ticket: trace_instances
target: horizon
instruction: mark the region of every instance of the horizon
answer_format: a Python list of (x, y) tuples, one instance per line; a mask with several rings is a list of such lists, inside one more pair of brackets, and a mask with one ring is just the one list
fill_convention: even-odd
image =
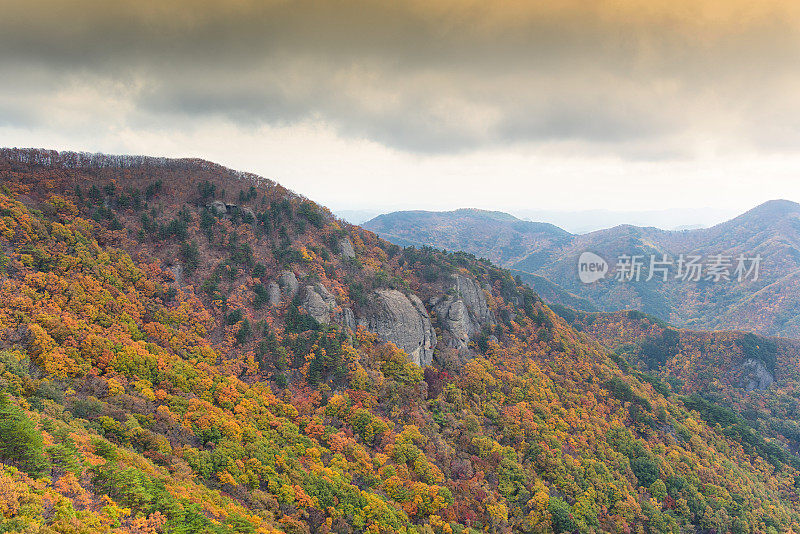
[(60, 154), (71, 153), (91, 156), (134, 157), (179, 160), (198, 160), (225, 167), (233, 171), (253, 174), (270, 179), (292, 191), (324, 206), (337, 216), (352, 224), (361, 225), (379, 216), (402, 212), (413, 212), (444, 213), (462, 210), (471, 210), (500, 213), (510, 215), (523, 221), (549, 223), (574, 234), (583, 234), (624, 225), (655, 228), (667, 231), (676, 231), (708, 228), (729, 220), (769, 202), (786, 201), (796, 204), (800, 202), (784, 198), (773, 198), (739, 210), (707, 206), (697, 207), (672, 207), (650, 210), (616, 210), (604, 208), (589, 208), (581, 210), (533, 208), (491, 208), (464, 206), (440, 209), (429, 209), (410, 206), (381, 209), (374, 207), (352, 207), (341, 209), (325, 204), (306, 192), (294, 189), (278, 179), (246, 169), (235, 167), (202, 157), (180, 156), (163, 156), (140, 153), (129, 154), (55, 149), (47, 147), (22, 147), (0, 146), (0, 150), (40, 151), (55, 151)]
[[(501, 209), (472, 207), (457, 207), (449, 209), (424, 209), (420, 208), (390, 209), (383, 211), (376, 209), (335, 209), (301, 191), (295, 190), (275, 179), (244, 169), (229, 166), (204, 158), (180, 156), (174, 157), (157, 156), (145, 154), (118, 154), (73, 150), (61, 150), (42, 147), (0, 147), (0, 151), (56, 151), (59, 155), (74, 154), (90, 156), (99, 156), (145, 158), (179, 160), (197, 160), (216, 165), (221, 165), (233, 171), (254, 174), (261, 177), (270, 179), (292, 191), (305, 197), (327, 208), (338, 217), (354, 225), (361, 225), (379, 216), (405, 212), (448, 213), (464, 210), (488, 212), (510, 215), (522, 221), (552, 224), (573, 234), (583, 234), (624, 225), (643, 227), (652, 227), (660, 230), (673, 231), (704, 229), (727, 221), (758, 207), (771, 202), (790, 202), (796, 205), (800, 205), (797, 201), (784, 198), (773, 198), (741, 210), (723, 209), (708, 206), (697, 208), (674, 207), (655, 210), (613, 210), (601, 208), (593, 208), (582, 210), (514, 209), (505, 210)], [(665, 225), (666, 218), (672, 219)]]
[(335, 214), (353, 224), (361, 225), (381, 216), (407, 212), (440, 213), (451, 213), (464, 210), (469, 210), (507, 214), (525, 222), (548, 223), (574, 234), (582, 234), (623, 225), (642, 227), (652, 227), (667, 231), (676, 231), (708, 228), (732, 219), (763, 204), (784, 199), (771, 199), (740, 211), (732, 210), (722, 210), (709, 207), (697, 208), (670, 208), (659, 210), (641, 211), (637, 210), (621, 211), (603, 209), (571, 210), (502, 210), (465, 207), (443, 210), (405, 209), (382, 212), (375, 210), (330, 210)]

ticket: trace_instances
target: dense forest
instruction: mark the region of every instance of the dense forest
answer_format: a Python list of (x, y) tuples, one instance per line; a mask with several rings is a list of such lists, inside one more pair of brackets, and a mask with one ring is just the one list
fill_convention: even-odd
[(572, 326), (612, 350), (612, 358), (625, 370), (650, 381), (662, 390), (668, 389), (684, 396), (683, 402), (714, 423), (721, 423), (724, 432), (741, 434), (753, 444), (760, 443), (761, 436), (767, 436), (777, 441), (757, 445), (773, 449), (766, 454), (797, 462), (796, 455), (800, 450), (800, 343), (796, 340), (763, 337), (744, 332), (694, 331), (674, 328), (660, 320), (637, 311), (588, 313), (554, 305), (553, 310), (564, 317)]
[[(328, 210), (266, 179), (197, 160), (169, 160), (5, 150), (0, 161), (0, 532), (254, 533), (365, 532), (446, 533), (509, 532), (785, 532), (799, 527), (800, 465), (784, 432), (760, 433), (741, 414), (722, 405), (726, 390), (743, 405), (747, 388), (731, 377), (710, 396), (714, 380), (695, 384), (691, 372), (679, 373), (673, 348), (685, 338), (661, 323), (647, 327), (641, 318), (602, 318), (594, 325), (561, 309), (558, 316), (517, 277), (469, 254), (396, 246), (334, 218)], [(729, 342), (740, 350), (714, 352), (773, 366), (781, 350), (739, 335)], [(692, 363), (710, 351), (698, 340), (697, 354)]]

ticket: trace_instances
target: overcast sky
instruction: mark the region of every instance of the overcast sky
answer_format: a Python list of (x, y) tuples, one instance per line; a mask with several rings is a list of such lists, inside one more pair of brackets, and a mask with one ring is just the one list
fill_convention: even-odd
[(267, 176), (334, 209), (444, 209), (457, 208), (576, 210), (588, 209), (641, 210), (710, 206), (740, 211), (770, 198), (800, 198), (800, 1), (717, 0), (577, 0), (501, 2), (456, 0), (326, 1), (197, 1), (3, 0), (0, 12), (0, 145), (204, 158)]

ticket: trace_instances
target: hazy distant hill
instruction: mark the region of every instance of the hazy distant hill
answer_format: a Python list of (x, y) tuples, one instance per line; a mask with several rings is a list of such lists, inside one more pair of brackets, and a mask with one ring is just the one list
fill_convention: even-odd
[(473, 209), (460, 209), (448, 212), (416, 211), (403, 211), (377, 216), (361, 226), (399, 245), (427, 245), (448, 250), (461, 250), (490, 260), (497, 265), (510, 266), (540, 251), (555, 250), (571, 241), (573, 235), (552, 224), (524, 221), (506, 213)]
[(678, 208), (658, 210), (646, 210), (618, 211), (602, 209), (580, 210), (571, 211), (561, 210), (526, 209), (516, 210), (511, 212), (516, 216), (525, 220), (550, 222), (572, 233), (586, 233), (625, 224), (630, 224), (638, 226), (652, 226), (669, 230), (683, 230), (709, 227), (731, 218), (739, 214), (734, 210), (707, 207), (702, 208)]
[[(363, 225), (391, 240), (401, 237), (408, 242), (419, 242), (452, 250), (464, 250), (479, 256), (484, 256), (503, 266), (543, 276), (565, 290), (564, 298), (556, 291), (546, 295), (552, 301), (590, 310), (574, 300), (576, 296), (603, 310), (638, 309), (683, 326), (695, 328), (737, 328), (771, 335), (800, 336), (800, 298), (797, 291), (800, 278), (800, 205), (786, 200), (775, 200), (763, 204), (735, 218), (707, 229), (672, 231), (625, 225), (581, 235), (572, 235), (551, 225), (524, 222), (507, 215), (463, 210), (442, 213), (404, 212), (381, 216)], [(712, 255), (730, 256), (732, 276), (738, 255), (762, 258), (758, 280), (708, 281), (704, 272), (699, 281), (676, 280), (677, 260), (681, 256), (700, 255), (705, 263)], [(640, 255), (646, 265), (651, 255), (661, 258), (665, 255), (674, 262), (666, 282), (656, 279), (646, 282), (647, 270), (639, 282), (613, 280), (616, 259), (621, 255)], [(609, 262), (612, 275), (592, 284), (582, 284), (577, 275), (577, 260), (583, 251), (595, 252)], [(512, 254), (501, 252), (510, 238), (516, 244)]]

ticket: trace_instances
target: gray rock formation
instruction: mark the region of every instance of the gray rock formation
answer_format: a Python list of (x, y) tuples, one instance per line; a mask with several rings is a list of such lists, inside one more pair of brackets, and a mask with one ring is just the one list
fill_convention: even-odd
[(278, 283), (284, 297), (293, 298), (297, 293), (299, 289), (299, 283), (294, 273), (285, 269), (278, 278)]
[(317, 283), (318, 284), (305, 286), (302, 295), (301, 304), (308, 314), (320, 323), (331, 323), (331, 315), (337, 306), (335, 298), (326, 287), (321, 284)]
[(742, 385), (748, 391), (759, 390), (764, 390), (770, 387), (775, 381), (774, 377), (762, 362), (756, 359), (749, 358), (742, 363), (740, 367), (743, 372), (743, 381)]
[(274, 307), (279, 305), (281, 301), (281, 291), (279, 285), (274, 281), (272, 281), (267, 285), (268, 303), (270, 307)]
[(255, 218), (254, 212), (249, 208), (241, 208), (235, 204), (229, 204), (219, 200), (216, 200), (211, 203), (206, 205), (207, 210), (208, 209), (217, 216), (229, 218), (238, 210), (242, 213), (246, 213)]
[(183, 287), (183, 274), (184, 270), (182, 264), (175, 264), (169, 267), (169, 268), (173, 275), (175, 282), (178, 287)]
[(227, 205), (223, 202), (219, 200), (216, 200), (209, 205), (205, 206), (216, 215), (219, 216), (225, 215), (227, 212)]
[(334, 312), (334, 316), (333, 318), (334, 322), (340, 325), (345, 331), (349, 329), (355, 332), (357, 325), (353, 312), (350, 308), (341, 308)]
[(339, 247), (342, 257), (347, 258), (355, 258), (355, 253), (353, 245), (349, 238), (344, 238), (339, 241)]
[(335, 323), (341, 326), (345, 331), (348, 329), (355, 331), (357, 327), (356, 321), (353, 312), (350, 308), (343, 307), (339, 307), (334, 296), (324, 285), (317, 283), (317, 284), (305, 286), (302, 291), (301, 305), (306, 312), (320, 323), (324, 324)]
[(434, 349), (436, 345), (436, 336), (428, 313), (420, 299), (414, 295), (406, 296), (399, 291), (387, 289), (376, 290), (369, 315), (365, 322), (368, 329), (377, 334), (382, 341), (394, 343), (408, 355), (410, 360), (421, 366), (429, 365), (433, 359)]
[(461, 350), (467, 349), (470, 337), (479, 332), (484, 325), (495, 325), (494, 315), (488, 307), (483, 290), (475, 280), (460, 274), (456, 274), (451, 289), (447, 294), (432, 301), (433, 309), (436, 314), (446, 338), (447, 344)]

